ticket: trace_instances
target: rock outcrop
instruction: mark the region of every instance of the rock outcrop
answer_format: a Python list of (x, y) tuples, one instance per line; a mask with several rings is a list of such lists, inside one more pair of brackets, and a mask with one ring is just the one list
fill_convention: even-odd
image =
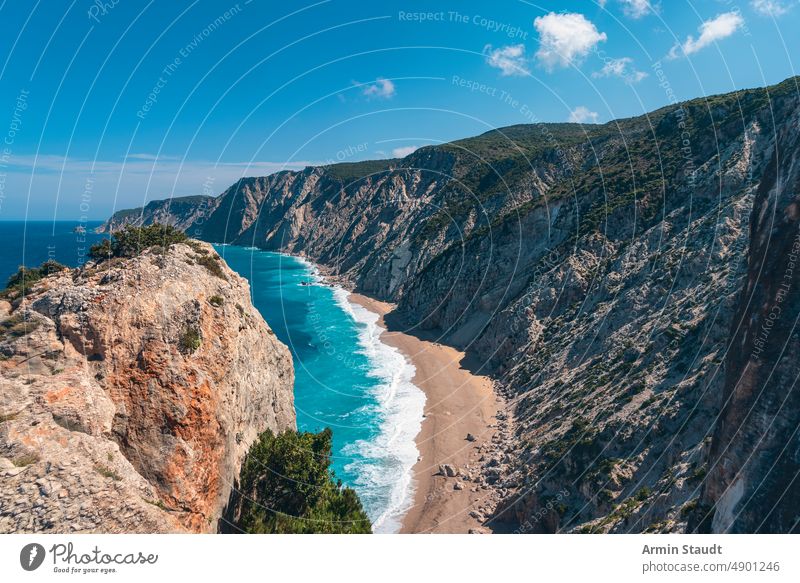
[[(502, 498), (492, 519), (510, 521), (523, 532), (668, 532), (692, 530), (709, 514), (712, 530), (757, 530), (753, 516), (777, 512), (760, 529), (781, 532), (796, 528), (796, 488), (781, 502), (780, 485), (796, 479), (800, 463), (788, 435), (800, 417), (791, 389), (797, 305), (788, 301), (783, 319), (761, 354), (763, 364), (748, 367), (742, 383), (736, 380), (776, 296), (785, 261), (771, 252), (791, 249), (797, 206), (789, 177), (796, 177), (797, 126), (800, 94), (796, 77), (775, 86), (698, 99), (604, 125), (548, 124), (513, 126), (449, 144), (422, 148), (402, 160), (336, 165), (241, 180), (220, 196), (215, 210), (193, 227), (202, 238), (306, 255), (360, 291), (399, 304), (392, 320), (464, 349), (483, 372), (495, 377), (514, 416), (512, 440), (485, 452), (484, 479)], [(774, 462), (773, 480), (751, 497), (754, 480)], [(778, 271), (772, 284), (759, 275), (761, 265)], [(781, 366), (783, 389), (768, 375), (775, 364)], [(784, 218), (774, 225), (764, 222), (771, 213)], [(748, 454), (756, 440), (758, 464)], [(757, 416), (746, 413), (755, 398)], [(781, 431), (789, 450), (780, 452)]]
[(54, 274), (38, 282), (23, 300), (0, 301), (0, 506), (0, 532), (214, 532), (244, 456), (258, 434), (268, 428), (278, 432), (294, 427), (293, 371), (289, 350), (279, 342), (251, 303), (247, 282), (229, 269), (208, 244), (192, 241), (165, 249), (152, 248), (136, 258), (112, 260)]

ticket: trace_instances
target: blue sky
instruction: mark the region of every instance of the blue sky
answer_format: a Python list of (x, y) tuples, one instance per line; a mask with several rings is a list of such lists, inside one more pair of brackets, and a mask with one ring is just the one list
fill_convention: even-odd
[(170, 196), (221, 192), (238, 177), (332, 161), (346, 161), (402, 155), (419, 146), (465, 137), (506, 125), (547, 121), (603, 122), (644, 113), (671, 101), (776, 83), (795, 74), (794, 59), (800, 47), (800, 4), (797, 0), (671, 1), (622, 0), (558, 2), (466, 2), (244, 1), (149, 2), (126, 0), (41, 1), (0, 3), (0, 135), (0, 219), (103, 219), (115, 210)]

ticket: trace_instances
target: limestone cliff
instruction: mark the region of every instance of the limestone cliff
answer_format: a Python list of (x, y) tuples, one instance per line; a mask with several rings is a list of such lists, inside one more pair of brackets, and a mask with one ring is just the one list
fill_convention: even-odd
[[(794, 343), (785, 355), (776, 348), (792, 335), (798, 307), (790, 300), (783, 318), (757, 368), (748, 366), (744, 384), (735, 381), (775, 295), (797, 208), (790, 201), (796, 190), (774, 187), (775, 175), (797, 178), (795, 157), (784, 155), (797, 150), (798, 81), (795, 77), (775, 86), (705, 97), (601, 125), (547, 124), (512, 126), (448, 144), (423, 148), (401, 160), (325, 166), (239, 181), (217, 199), (216, 209), (193, 227), (205, 240), (237, 243), (309, 256), (362, 292), (399, 304), (392, 320), (466, 350), (480, 369), (496, 378), (515, 420), (509, 441), (488, 448), (477, 486), (492, 486), (500, 499), (494, 518), (525, 532), (668, 532), (693, 530), (700, 514), (712, 516), (713, 529), (755, 530), (754, 516), (776, 506), (783, 515), (767, 521), (761, 529), (779, 532), (791, 529), (796, 489), (781, 503), (780, 480), (757, 489), (754, 476), (793, 481), (800, 465), (793, 453), (779, 451), (780, 436), (797, 428), (799, 409), (791, 398)], [(760, 277), (759, 256), (771, 257), (774, 282)], [(781, 366), (783, 389), (769, 378), (770, 366)], [(742, 514), (750, 487), (759, 490)], [(751, 459), (752, 440), (763, 444)], [(764, 216), (788, 217), (773, 225)], [(755, 398), (757, 416), (746, 414)], [(766, 472), (774, 461), (782, 470)], [(765, 247), (771, 233), (779, 238)]]
[(66, 270), (39, 281), (23, 300), (0, 301), (0, 512), (1, 532), (214, 532), (247, 448), (261, 431), (294, 428), (293, 371), (288, 349), (280, 343), (251, 303), (247, 282), (229, 269), (208, 244), (192, 241), (165, 250), (153, 247), (134, 259), (114, 259), (76, 270)]

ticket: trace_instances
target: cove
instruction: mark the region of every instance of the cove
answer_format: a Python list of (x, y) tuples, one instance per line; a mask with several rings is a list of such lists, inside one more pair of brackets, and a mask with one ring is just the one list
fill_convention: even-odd
[(413, 492), (411, 469), (418, 455), (414, 439), (419, 430), (424, 402), (424, 394), (411, 383), (415, 370), (397, 350), (382, 343), (376, 315), (348, 302), (346, 290), (324, 285), (314, 266), (299, 258), (237, 246), (217, 245), (216, 249), (232, 269), (249, 281), (253, 303), (281, 341), (290, 348), (295, 368), (295, 402), (298, 430), (317, 431), (329, 426), (333, 431), (333, 469), (337, 478), (357, 491), (371, 520), (375, 532), (397, 532), (403, 515), (411, 503)]

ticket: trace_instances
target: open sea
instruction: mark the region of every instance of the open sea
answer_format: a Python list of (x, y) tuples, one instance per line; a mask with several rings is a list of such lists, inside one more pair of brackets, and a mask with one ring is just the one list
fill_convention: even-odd
[[(343, 289), (324, 285), (314, 266), (301, 259), (255, 249), (231, 246), (216, 246), (217, 250), (231, 267), (250, 282), (253, 303), (277, 335), (291, 350), (295, 368), (295, 404), (299, 430), (317, 431), (330, 426), (334, 435), (332, 467), (337, 477), (357, 491), (372, 521), (374, 532), (396, 532), (413, 498), (412, 469), (419, 454), (414, 441), (420, 429), (425, 398), (421, 390), (411, 383), (415, 369), (398, 350), (381, 342), (377, 315), (349, 302)], [(50, 258), (72, 267), (83, 263), (89, 246), (104, 237), (91, 232), (100, 222), (89, 223), (85, 234), (73, 232), (78, 223), (44, 221), (12, 222), (0, 222), (0, 279), (4, 282), (22, 265), (35, 266)]]
[[(102, 223), (98, 221), (82, 223), (67, 221), (0, 221), (0, 287), (4, 288), (8, 278), (16, 272), (19, 266), (34, 267), (49, 259), (53, 259), (65, 265), (75, 267), (86, 261), (86, 255), (90, 246), (104, 238), (92, 231)], [(82, 233), (74, 231), (79, 226), (85, 227), (86, 231)]]

